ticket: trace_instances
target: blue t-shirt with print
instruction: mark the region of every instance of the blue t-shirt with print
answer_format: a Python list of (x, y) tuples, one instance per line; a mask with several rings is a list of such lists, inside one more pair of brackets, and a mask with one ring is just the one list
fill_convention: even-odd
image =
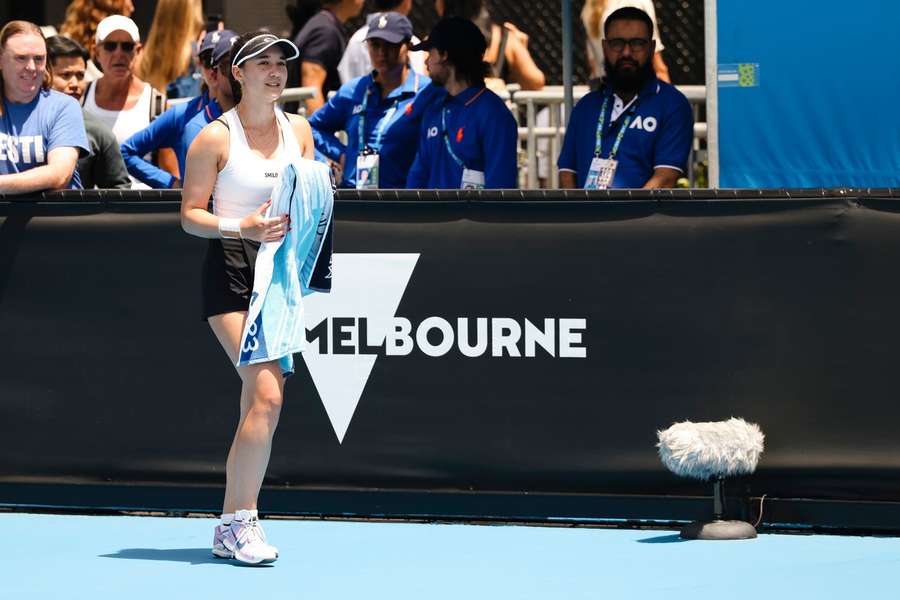
[(693, 114), (689, 103), (685, 96), (673, 86), (652, 77), (641, 90), (636, 100), (614, 122), (610, 122), (613, 105), (612, 91), (605, 87), (584, 96), (573, 109), (557, 164), (560, 170), (575, 171), (577, 187), (584, 187), (596, 147), (596, 132), (604, 99), (608, 98), (601, 141), (601, 158), (608, 158), (627, 115), (631, 114), (631, 119), (623, 137), (616, 156), (618, 164), (611, 188), (642, 188), (651, 177), (656, 167), (666, 167), (685, 172), (693, 138)]
[[(62, 93), (50, 90), (41, 90), (31, 102), (19, 104), (3, 100), (3, 114), (0, 118), (0, 174), (13, 174), (46, 165), (48, 154), (58, 147), (73, 147), (78, 149), (80, 156), (85, 156), (90, 151), (80, 106), (76, 100)], [(72, 189), (81, 189), (81, 182), (76, 168), (68, 186)]]

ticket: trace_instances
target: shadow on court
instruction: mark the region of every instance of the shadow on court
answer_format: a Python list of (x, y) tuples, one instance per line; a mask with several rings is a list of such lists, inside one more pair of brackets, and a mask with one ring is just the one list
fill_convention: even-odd
[(667, 535), (657, 536), (635, 540), (639, 543), (649, 544), (668, 543), (676, 543), (685, 542), (689, 540), (682, 539), (679, 534), (669, 534)]
[(215, 558), (211, 554), (209, 548), (186, 548), (168, 549), (146, 548), (129, 548), (120, 550), (115, 553), (100, 555), (100, 557), (107, 558), (175, 562), (188, 563), (192, 565), (206, 564), (241, 565), (235, 561)]

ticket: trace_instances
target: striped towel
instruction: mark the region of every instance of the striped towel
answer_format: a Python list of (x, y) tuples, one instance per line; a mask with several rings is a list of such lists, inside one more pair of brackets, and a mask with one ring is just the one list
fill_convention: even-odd
[(241, 341), (238, 366), (277, 360), (285, 377), (293, 372), (293, 353), (303, 351), (306, 345), (304, 315), (302, 297), (313, 292), (330, 292), (331, 286), (332, 243), (334, 197), (330, 169), (324, 164), (299, 157), (288, 164), (274, 186), (271, 205), (266, 214), (267, 218), (290, 213), (291, 228), (281, 241), (262, 243), (256, 258), (253, 291)]

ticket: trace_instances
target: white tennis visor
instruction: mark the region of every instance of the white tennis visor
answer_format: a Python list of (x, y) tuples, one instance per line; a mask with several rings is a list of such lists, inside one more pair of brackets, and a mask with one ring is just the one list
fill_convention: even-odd
[(280, 46), (284, 53), (285, 59), (289, 61), (295, 59), (299, 56), (299, 51), (293, 42), (284, 38), (280, 38), (272, 34), (262, 34), (252, 38), (238, 51), (233, 61), (233, 66), (239, 66), (247, 60), (259, 55), (271, 47), (276, 45)]

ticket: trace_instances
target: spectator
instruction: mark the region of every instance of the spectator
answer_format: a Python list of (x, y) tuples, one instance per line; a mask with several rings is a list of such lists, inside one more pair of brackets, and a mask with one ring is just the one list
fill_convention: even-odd
[[(103, 189), (130, 188), (131, 183), (116, 140), (110, 129), (93, 116), (82, 111), (89, 147), (89, 155), (79, 158), (77, 168), (83, 188), (92, 189), (96, 187)], [(52, 75), (51, 88), (70, 96), (80, 102), (86, 85), (85, 74), (88, 57), (87, 50), (71, 39), (61, 36), (54, 36), (47, 39), (48, 58)]]
[(206, 84), (209, 88), (212, 101), (186, 124), (183, 137), (186, 150), (204, 127), (235, 106), (235, 102), (230, 74), (231, 70), (230, 58), (232, 47), (236, 42), (238, 38), (237, 34), (223, 29), (208, 62), (208, 68), (204, 64), (203, 73)]
[[(367, 41), (369, 25), (380, 13), (392, 11), (408, 16), (412, 6), (412, 0), (374, 0), (373, 5), (375, 11), (367, 16), (367, 23), (361, 27), (351, 36), (339, 65), (338, 69), (342, 83), (346, 83), (353, 79), (371, 74), (372, 68)], [(409, 62), (412, 69), (419, 74), (426, 75), (424, 52), (407, 52)], [(421, 41), (414, 34), (410, 40), (412, 44), (417, 44)]]
[[(199, 130), (188, 136), (188, 123), (197, 116), (208, 112), (215, 113), (214, 119), (222, 113), (220, 105), (216, 103), (218, 96), (216, 85), (217, 77), (214, 64), (229, 51), (238, 34), (229, 30), (207, 32), (200, 45), (200, 56), (202, 72), (207, 88), (198, 96), (187, 102), (179, 103), (168, 109), (148, 126), (129, 137), (120, 147), (130, 174), (143, 183), (155, 189), (180, 187), (184, 174), (186, 154), (191, 142)], [(177, 163), (178, 175), (167, 172), (144, 158), (147, 154), (168, 147), (173, 147)]]
[[(97, 29), (96, 55), (105, 75), (95, 82), (89, 83), (83, 101), (85, 111), (97, 117), (111, 129), (120, 145), (136, 132), (147, 127), (165, 109), (165, 95), (135, 75), (137, 57), (141, 47), (138, 28), (131, 19), (120, 15), (114, 15), (102, 20)], [(133, 188), (144, 189), (148, 187), (132, 176)]]
[[(96, 33), (99, 22), (111, 15), (122, 15), (129, 18), (134, 12), (133, 0), (72, 0), (66, 10), (64, 22), (60, 29), (60, 35), (71, 38), (85, 48), (91, 57), (95, 56)], [(93, 81), (102, 76), (102, 72), (93, 59), (87, 60), (86, 81)]]
[(517, 188), (517, 124), (502, 100), (485, 87), (484, 78), (489, 67), (483, 60), (486, 44), (485, 35), (470, 21), (459, 16), (440, 20), (426, 40), (412, 49), (429, 51), (426, 62), (433, 84), (445, 88), (446, 94), (431, 105), (423, 118), (417, 154), (407, 180), (408, 188), (454, 188), (458, 189)]
[(659, 34), (653, 0), (587, 0), (582, 10), (581, 17), (587, 36), (586, 44), (588, 61), (592, 72), (592, 79), (601, 80), (605, 73), (602, 45), (603, 33), (602, 25), (613, 11), (628, 6), (640, 9), (647, 13), (653, 23), (653, 38), (656, 48), (653, 58), (653, 65), (658, 79), (668, 83), (671, 82), (667, 66), (662, 56), (662, 52), (665, 48)]
[(305, 24), (293, 40), (300, 51), (300, 60), (290, 67), (288, 86), (314, 87), (317, 91), (316, 96), (305, 101), (306, 113), (310, 115), (323, 105), (329, 92), (339, 89), (341, 82), (337, 68), (346, 47), (346, 34), (343, 24), (360, 13), (364, 0), (324, 0), (322, 9)]
[(204, 26), (203, 14), (200, 0), (160, 0), (156, 7), (154, 17), (140, 61), (139, 76), (157, 90), (165, 90), (168, 98), (194, 97), (200, 95), (201, 81), (202, 77), (194, 60), (195, 44)]
[(685, 171), (693, 136), (693, 117), (689, 103), (683, 94), (669, 84), (658, 80), (653, 69), (652, 59), (656, 46), (652, 38), (653, 24), (648, 14), (638, 8), (626, 7), (614, 11), (604, 23), (605, 37), (602, 43), (606, 74), (601, 88), (584, 96), (575, 107), (569, 122), (558, 161), (560, 186), (564, 188), (582, 187), (586, 189), (629, 188), (672, 188), (680, 175)]
[(26, 21), (10, 21), (0, 31), (0, 122), (0, 193), (12, 194), (70, 187), (77, 190), (81, 186), (76, 168), (77, 158), (89, 150), (81, 113), (75, 100), (50, 89), (51, 76), (46, 67), (47, 52), (45, 40), (38, 26)]
[[(446, 17), (458, 16), (470, 20), (478, 26), (487, 41), (487, 48), (484, 60), (490, 64), (490, 76), (503, 82), (520, 84), (522, 90), (535, 90), (543, 88), (545, 84), (545, 77), (534, 61), (528, 49), (529, 36), (507, 21), (502, 27), (494, 23), (482, 0), (435, 0), (435, 9), (439, 16)], [(498, 86), (488, 85), (494, 89)]]
[[(430, 79), (410, 69), (408, 65), (408, 50), (412, 32), (412, 23), (403, 15), (395, 11), (379, 14), (368, 29), (366, 39), (371, 62), (375, 70), (342, 86), (336, 95), (309, 119), (318, 151), (342, 165), (341, 187), (355, 187), (359, 189), (405, 188), (407, 173), (415, 157), (420, 123), (425, 110), (443, 94), (440, 89), (430, 85)], [(346, 146), (333, 135), (338, 130), (346, 130), (348, 142)]]

